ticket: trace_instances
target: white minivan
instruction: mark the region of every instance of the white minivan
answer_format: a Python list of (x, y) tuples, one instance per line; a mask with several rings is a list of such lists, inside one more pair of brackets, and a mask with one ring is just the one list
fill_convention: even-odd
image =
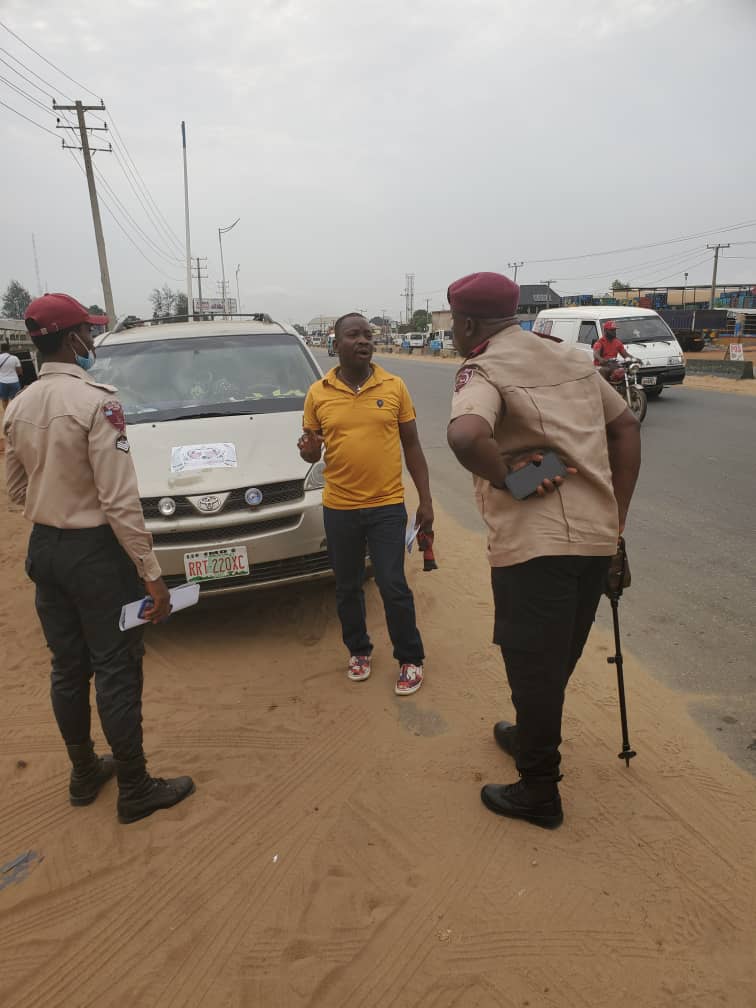
[(199, 581), (202, 594), (233, 592), (332, 577), (323, 523), (324, 464), (303, 462), (295, 445), (302, 429), (302, 412), (307, 389), (323, 375), (316, 360), (301, 339), (276, 322), (240, 317), (233, 320), (137, 326), (97, 337), (97, 363), (91, 374), (95, 380), (116, 386), (124, 411), (146, 525), (169, 588), (188, 581)]
[(615, 305), (611, 306), (592, 306), (549, 309), (539, 312), (533, 326), (534, 332), (556, 338), (567, 344), (576, 345), (592, 355), (594, 344), (602, 334), (602, 325), (610, 319), (616, 322), (618, 337), (632, 356), (641, 361), (639, 379), (649, 398), (657, 398), (665, 386), (682, 384), (685, 377), (685, 363), (681, 348), (671, 330), (655, 310)]

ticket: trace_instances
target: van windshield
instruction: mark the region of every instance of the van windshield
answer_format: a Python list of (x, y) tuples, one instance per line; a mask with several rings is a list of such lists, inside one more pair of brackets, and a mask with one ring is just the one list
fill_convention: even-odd
[(616, 318), (617, 330), (617, 336), (623, 344), (661, 342), (672, 343), (674, 336), (661, 318), (650, 316), (641, 317)]
[(302, 411), (307, 389), (319, 376), (297, 338), (288, 334), (234, 335), (159, 340), (108, 346), (107, 342), (97, 349), (97, 363), (90, 373), (95, 380), (116, 386), (127, 420), (130, 424), (206, 416)]

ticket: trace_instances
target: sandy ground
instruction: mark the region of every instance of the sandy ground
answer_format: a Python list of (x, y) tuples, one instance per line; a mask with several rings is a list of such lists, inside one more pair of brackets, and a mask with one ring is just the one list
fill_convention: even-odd
[(755, 911), (756, 783), (718, 752), (685, 713), (689, 697), (669, 693), (630, 658), (627, 672), (632, 741), (639, 754), (628, 770), (618, 758), (619, 728), (613, 671), (606, 664), (609, 641), (596, 632), (570, 689), (565, 721), (563, 798), (567, 822), (553, 833), (493, 816), (478, 801), (481, 782), (513, 780), (512, 763), (492, 742), (491, 723), (512, 713), (499, 656), (490, 644), (491, 608), (482, 539), (438, 516), (438, 572), (424, 574), (415, 555), (408, 563), (428, 654), (426, 684), (416, 697), (400, 700), (392, 692), (394, 670), (375, 587), (368, 587), (368, 609), (377, 647), (374, 676), (362, 685), (347, 682), (330, 585), (210, 601), (149, 634), (145, 698), (146, 745), (154, 772), (194, 774), (198, 791), (181, 806), (125, 828), (115, 818), (116, 784), (109, 784), (93, 806), (76, 810), (67, 803), (67, 765), (48, 701), (48, 657), (32, 611), (32, 592), (22, 573), (26, 526), (18, 514), (1, 513), (0, 528), (5, 585), (0, 598), (0, 624), (3, 628), (0, 865), (31, 851), (26, 869), (0, 873), (0, 1003), (6, 1008), (185, 1008), (388, 1008), (713, 1008), (752, 1008), (756, 1003)]

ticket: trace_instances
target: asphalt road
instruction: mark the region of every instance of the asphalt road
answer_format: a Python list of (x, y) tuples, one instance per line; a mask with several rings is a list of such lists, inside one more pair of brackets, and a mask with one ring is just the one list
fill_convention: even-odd
[[(756, 579), (752, 565), (756, 541), (756, 454), (753, 439), (756, 417), (756, 398), (682, 389), (668, 389), (650, 405), (643, 427), (643, 464), (626, 531), (634, 584), (620, 603), (624, 643), (661, 682), (690, 696), (690, 712), (708, 731), (717, 745), (741, 766), (756, 776), (756, 662), (754, 656), (754, 624), (756, 620)], [(404, 378), (415, 401), (421, 438), (431, 471), (434, 498), (462, 524), (483, 531), (472, 497), (471, 477), (458, 466), (446, 444), (446, 430), (454, 368), (438, 362), (382, 357), (379, 362)], [(608, 606), (601, 606), (599, 620), (608, 627), (610, 622)], [(324, 369), (335, 362), (316, 350)]]

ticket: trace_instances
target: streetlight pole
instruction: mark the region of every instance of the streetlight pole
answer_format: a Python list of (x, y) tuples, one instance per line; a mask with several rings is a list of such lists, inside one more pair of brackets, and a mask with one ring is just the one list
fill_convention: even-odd
[(685, 309), (686, 295), (687, 281), (689, 273), (686, 271), (684, 274), (684, 285), (682, 297), (682, 308)]
[(221, 263), (222, 275), (223, 299), (224, 311), (224, 318), (227, 318), (227, 294), (224, 263), (222, 245), (222, 235), (227, 233), (233, 229), (239, 222), (240, 218), (237, 218), (230, 226), (223, 228), (218, 228), (219, 242)]
[(239, 278), (240, 264), (238, 264), (235, 272), (236, 278), (237, 300), (237, 313), (241, 313), (241, 306), (239, 288)]
[(524, 261), (516, 261), (508, 263), (508, 267), (514, 270), (514, 275), (513, 279), (516, 283), (518, 270), (525, 264)]

